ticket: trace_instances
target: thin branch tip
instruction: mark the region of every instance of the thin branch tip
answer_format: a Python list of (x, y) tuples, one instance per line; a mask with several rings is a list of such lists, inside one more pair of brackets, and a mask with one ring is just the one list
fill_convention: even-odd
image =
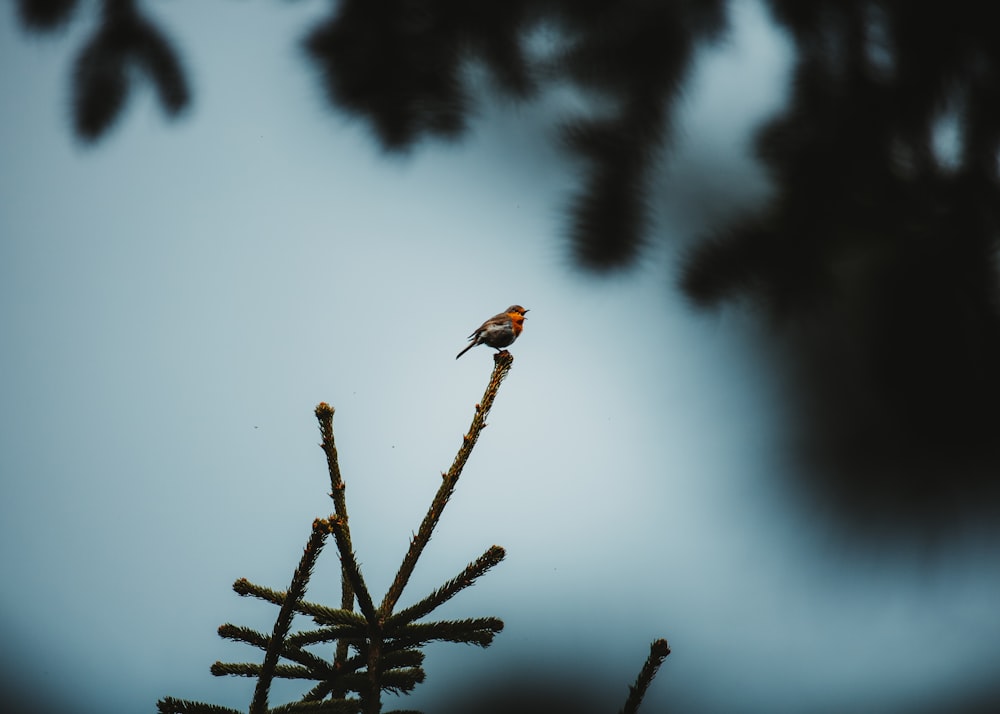
[(331, 417), (335, 414), (335, 410), (332, 406), (325, 402), (320, 402), (315, 408), (315, 413), (318, 418)]

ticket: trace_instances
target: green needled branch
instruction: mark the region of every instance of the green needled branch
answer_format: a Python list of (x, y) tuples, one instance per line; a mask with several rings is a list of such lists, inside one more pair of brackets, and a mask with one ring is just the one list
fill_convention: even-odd
[[(331, 485), (330, 496), (334, 502), (335, 512), (342, 522), (343, 536), (347, 540), (348, 550), (352, 549), (345, 494), (346, 487), (341, 475), (337, 450), (334, 438), (332, 422), (335, 411), (333, 407), (322, 401), (315, 410), (322, 437), (321, 447), (326, 455)], [(342, 570), (341, 577), (341, 608), (345, 610), (353, 610), (354, 598), (354, 590), (350, 580)], [(337, 644), (334, 663), (343, 664), (348, 655), (348, 644), (342, 641)]]
[(331, 516), (324, 522), (333, 535), (341, 557), (342, 568), (353, 589), (361, 611), (369, 625), (378, 620), (377, 614), (372, 600), (362, 575), (354, 553), (351, 549), (351, 544), (345, 523), (338, 516)]
[(262, 586), (254, 584), (245, 578), (238, 578), (233, 585), (233, 589), (238, 595), (256, 597), (263, 600), (280, 606), (284, 603), (287, 593)]
[(456, 486), (466, 462), (482, 430), (486, 425), (485, 419), (491, 408), (501, 383), (512, 367), (513, 357), (509, 352), (503, 351), (494, 355), (495, 367), (482, 400), (476, 407), (476, 411), (468, 433), (463, 438), (463, 443), (459, 450), (449, 471), (442, 476), (442, 482), (433, 501), (416, 534), (411, 540), (409, 549), (395, 578), (384, 598), (380, 608), (383, 617), (389, 617), (403, 591), (421, 554), (431, 537), (433, 531)]
[(654, 641), (650, 647), (650, 653), (639, 674), (634, 685), (630, 685), (628, 699), (619, 714), (636, 714), (648, 688), (662, 663), (671, 651), (667, 641), (661, 638)]
[(429, 613), (448, 600), (463, 589), (472, 585), (477, 578), (502, 561), (506, 554), (502, 547), (494, 545), (475, 561), (471, 563), (456, 577), (446, 583), (419, 602), (401, 611), (389, 618), (386, 622), (387, 629), (410, 623)]
[(366, 696), (362, 698), (365, 714), (378, 714), (381, 710), (382, 668), (382, 624), (365, 583), (350, 543), (349, 534), (346, 528), (346, 523), (337, 516), (331, 516), (328, 521), (329, 527), (334, 536), (341, 558), (342, 573), (349, 582), (357, 600), (359, 607), (367, 622), (367, 648), (368, 652), (367, 665), (367, 673), (369, 688)]
[[(253, 597), (278, 606), (279, 612), (270, 635), (252, 628), (226, 624), (219, 627), (219, 636), (264, 650), (263, 663), (213, 663), (211, 674), (257, 678), (256, 687), (248, 714), (382, 714), (381, 692), (408, 693), (425, 678), (422, 647), (432, 642), (449, 642), (488, 647), (505, 625), (498, 617), (418, 622), (505, 559), (504, 548), (494, 545), (452, 578), (415, 603), (393, 615), (395, 607), (454, 490), (482, 430), (502, 382), (512, 367), (513, 357), (505, 351), (494, 355), (495, 366), (481, 402), (476, 407), (472, 423), (424, 518), (381, 605), (376, 608), (353, 549), (348, 522), (344, 483), (341, 477), (332, 426), (333, 408), (323, 402), (315, 408), (327, 461), (335, 513), (313, 522), (311, 534), (287, 591), (279, 591), (239, 579), (232, 586), (239, 595)], [(318, 556), (331, 533), (339, 551), (342, 598), (339, 609), (305, 600), (304, 595)], [(660, 665), (671, 651), (665, 639), (653, 641), (649, 655), (620, 714), (635, 714)], [(275, 678), (309, 681), (313, 685), (296, 701), (269, 709), (269, 690)], [(235, 714), (236, 710), (167, 697), (156, 703), (161, 714)], [(317, 627), (289, 634), (295, 613), (310, 617)], [(337, 642), (333, 659), (305, 648)], [(400, 709), (392, 714), (408, 714)]]
[[(485, 393), (449, 471), (442, 475), (442, 482), (380, 607), (376, 607), (355, 555), (348, 522), (344, 483), (340, 471), (332, 424), (334, 409), (324, 402), (315, 407), (328, 468), (335, 514), (313, 521), (311, 535), (287, 591), (274, 590), (239, 578), (232, 587), (241, 596), (255, 597), (280, 608), (271, 634), (227, 623), (219, 628), (219, 636), (264, 650), (263, 662), (227, 663), (217, 662), (210, 667), (213, 674), (257, 678), (249, 714), (276, 714), (283, 712), (381, 714), (381, 692), (408, 693), (425, 678), (421, 646), (438, 641), (488, 646), (505, 625), (499, 618), (487, 617), (416, 623), (467, 587), (505, 558), (504, 548), (494, 546), (424, 598), (393, 616), (394, 608), (452, 493), (483, 428), (501, 383), (511, 368), (513, 358), (504, 351), (494, 357), (495, 366)], [(342, 599), (339, 608), (303, 600), (317, 558), (331, 533), (339, 551)], [(312, 685), (297, 701), (271, 708), (268, 703), (270, 689), (275, 678), (310, 681)], [(168, 697), (157, 702), (161, 714), (231, 714), (232, 710)], [(312, 629), (289, 633), (295, 614), (306, 615), (317, 624)], [(337, 642), (333, 657), (306, 648)]]
[(295, 605), (303, 596), (314, 565), (328, 534), (328, 526), (326, 522), (317, 518), (313, 523), (311, 536), (305, 548), (299, 564), (295, 571), (287, 594), (282, 604), (269, 641), (251, 705), (249, 714), (268, 714), (268, 694), (284, 641), (289, 631), (294, 613)]
[(161, 713), (180, 714), (243, 714), (241, 711), (227, 707), (178, 699), (171, 697), (166, 697), (157, 702), (158, 709)]

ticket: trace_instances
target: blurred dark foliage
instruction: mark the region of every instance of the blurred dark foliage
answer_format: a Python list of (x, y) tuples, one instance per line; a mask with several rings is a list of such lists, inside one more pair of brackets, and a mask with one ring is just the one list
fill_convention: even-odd
[[(646, 235), (645, 191), (669, 123), (672, 105), (685, 78), (696, 44), (718, 34), (725, 24), (724, 4), (718, 0), (596, 2), (592, 0), (512, 0), (500, 3), (471, 3), (458, 0), (348, 0), (309, 34), (305, 47), (322, 71), (323, 84), (333, 105), (370, 121), (384, 149), (405, 149), (427, 134), (453, 138), (462, 132), (474, 107), (462, 73), (470, 59), (487, 66), (498, 90), (515, 99), (528, 98), (562, 80), (604, 97), (607, 114), (567, 125), (562, 134), (564, 143), (585, 165), (583, 185), (569, 212), (577, 262), (598, 271), (633, 263)], [(540, 27), (558, 31), (559, 56), (553, 61), (537, 61), (531, 56), (527, 34)]]
[[(52, 672), (46, 668), (44, 675), (30, 672), (30, 664), (27, 658), (9, 655), (0, 660), (0, 711), (4, 714), (76, 714), (80, 708), (72, 705), (72, 697), (65, 692), (51, 686)], [(10, 640), (4, 639), (9, 644)]]
[[(997, 168), (1000, 128), (1000, 30), (989, 3), (910, 0), (768, 0), (774, 21), (793, 37), (798, 53), (789, 107), (759, 132), (757, 146), (777, 189), (769, 204), (706, 235), (686, 255), (683, 290), (698, 305), (714, 307), (734, 300), (751, 303), (773, 329), (777, 367), (786, 378), (799, 454), (811, 474), (810, 493), (853, 528), (885, 524), (948, 529), (977, 509), (994, 516), (1000, 503), (1000, 405), (1000, 325), (996, 256), (1000, 209)], [(598, 100), (599, 111), (562, 126), (561, 141), (582, 168), (580, 188), (568, 207), (567, 230), (578, 265), (596, 273), (629, 267), (655, 238), (649, 219), (653, 173), (670, 139), (672, 111), (698, 48), (722, 35), (729, 5), (719, 0), (511, 0), (478, 4), (455, 0), (341, 0), (306, 35), (303, 44), (333, 107), (363, 119), (386, 151), (403, 151), (427, 137), (457, 140), (477, 107), (467, 71), (471, 62), (488, 70), (494, 91), (519, 101), (567, 84)], [(153, 82), (168, 113), (176, 113), (189, 102), (184, 76), (171, 46), (129, 0), (103, 0), (103, 22), (79, 56), (74, 89), (76, 131), (87, 140), (105, 134), (126, 99), (130, 66), (140, 69)], [(34, 31), (63, 25), (76, 4), (69, 0), (18, 0), (23, 25)], [(954, 121), (959, 151), (950, 158), (935, 148), (934, 134), (947, 119)], [(548, 33), (539, 52), (538, 31)]]
[(17, 0), (18, 11), (21, 22), (26, 28), (36, 30), (48, 30), (56, 28), (66, 23), (69, 19), (76, 4), (76, 0)]
[[(168, 41), (155, 25), (142, 15), (133, 0), (103, 0), (100, 6), (101, 20), (95, 32), (77, 57), (73, 87), (73, 120), (77, 136), (86, 141), (96, 140), (109, 129), (124, 107), (134, 74), (144, 77), (152, 83), (164, 111), (169, 115), (177, 115), (189, 104), (190, 95), (186, 79), (176, 54)], [(74, 0), (19, 0), (19, 16), (27, 30), (50, 30), (66, 24), (76, 4)]]
[[(998, 166), (1000, 131), (1000, 28), (983, 5), (974, 3), (772, 1), (775, 17), (793, 35), (799, 55), (789, 108), (760, 132), (757, 147), (777, 186), (776, 198), (755, 215), (746, 217), (705, 240), (691, 254), (682, 284), (688, 296), (708, 306), (736, 296), (748, 296), (772, 318), (785, 346), (781, 367), (788, 376), (805, 464), (821, 478), (807, 485), (861, 530), (901, 524), (929, 534), (952, 530), (971, 515), (994, 516), (1000, 501), (1000, 369), (1000, 323), (997, 248), (1000, 225)], [(934, 148), (934, 132), (947, 117), (958, 127), (955, 156)]]
[[(616, 710), (613, 706), (626, 697), (627, 689), (623, 682), (611, 683), (608, 677), (594, 671), (590, 677), (581, 677), (578, 671), (574, 671), (554, 659), (537, 666), (507, 667), (487, 679), (471, 680), (464, 686), (449, 692), (432, 709), (439, 714), (463, 714), (470, 711), (479, 714), (551, 714), (557, 712), (580, 714), (605, 714)], [(669, 688), (655, 681), (651, 691), (660, 693)], [(651, 700), (646, 702), (647, 711), (655, 711)], [(665, 672), (661, 672), (660, 677), (665, 677)]]

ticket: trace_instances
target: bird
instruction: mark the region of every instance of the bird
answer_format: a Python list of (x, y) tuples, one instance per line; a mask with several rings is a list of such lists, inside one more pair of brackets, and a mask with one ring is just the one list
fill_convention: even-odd
[(468, 337), (470, 343), (456, 356), (456, 360), (475, 345), (485, 344), (498, 350), (498, 351), (512, 344), (522, 332), (525, 315), (529, 310), (517, 304), (511, 306), (505, 311), (494, 316), (487, 320)]

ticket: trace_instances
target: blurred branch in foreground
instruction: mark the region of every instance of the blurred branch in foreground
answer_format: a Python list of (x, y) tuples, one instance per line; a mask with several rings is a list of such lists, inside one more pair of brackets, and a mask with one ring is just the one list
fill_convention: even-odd
[(757, 148), (776, 185), (775, 199), (693, 246), (682, 285), (696, 303), (710, 307), (745, 299), (770, 319), (775, 370), (781, 373), (800, 473), (810, 474), (794, 485), (821, 510), (833, 513), (848, 533), (925, 537), (962, 530), (973, 520), (988, 524), (1000, 510), (1000, 410), (1000, 262), (1000, 34), (983, 6), (972, 4), (771, 0), (776, 19), (790, 30), (798, 49), (792, 96), (784, 115), (771, 121), (758, 135)]

